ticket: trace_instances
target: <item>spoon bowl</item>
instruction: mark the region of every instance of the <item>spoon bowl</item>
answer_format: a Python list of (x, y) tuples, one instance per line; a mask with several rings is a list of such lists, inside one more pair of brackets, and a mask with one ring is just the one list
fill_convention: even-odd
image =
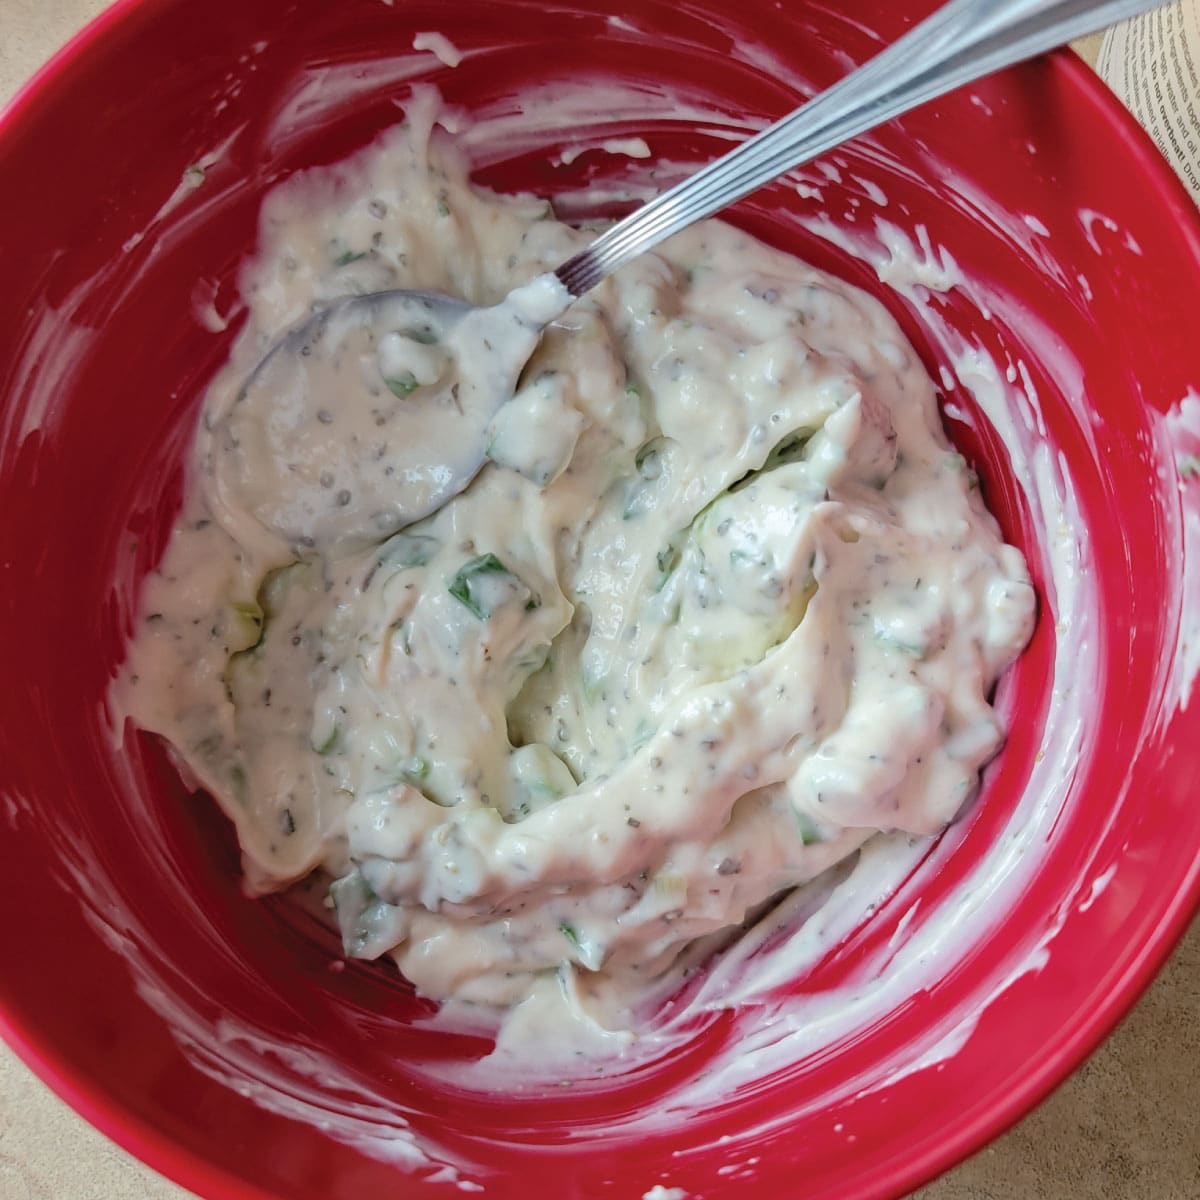
[[(378, 541), (438, 509), (471, 482), (486, 459), (487, 429), (499, 406), (512, 397), (521, 372), (546, 323), (570, 301), (559, 285), (551, 278), (514, 292), (496, 307), (477, 308), (449, 296), (421, 291), (394, 290), (338, 299), (288, 332), (273, 346), (240, 388), (206, 413), (204, 462), (211, 464), (218, 515), (232, 531), (244, 527), (243, 511), (298, 550), (349, 548)], [(541, 292), (541, 310), (529, 301)]]

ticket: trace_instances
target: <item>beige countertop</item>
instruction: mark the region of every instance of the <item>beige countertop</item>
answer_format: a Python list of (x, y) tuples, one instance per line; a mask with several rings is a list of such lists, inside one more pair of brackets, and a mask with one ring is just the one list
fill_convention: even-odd
[[(1196, 924), (1141, 1003), (1104, 1047), (1037, 1110), (998, 1141), (917, 1194), (919, 1200), (1200, 1200), (1200, 925)], [(60, 1102), (5, 1048), (0, 1044), (0, 1200), (167, 1200), (189, 1196), (125, 1154)], [(105, 0), (0, 0), (0, 104), (83, 23), (105, 7)], [(1094, 38), (1082, 50), (1095, 56)]]

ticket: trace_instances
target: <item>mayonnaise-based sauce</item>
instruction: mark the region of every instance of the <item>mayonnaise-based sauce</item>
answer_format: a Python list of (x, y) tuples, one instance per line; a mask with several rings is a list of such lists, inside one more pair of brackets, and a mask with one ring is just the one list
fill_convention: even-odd
[(140, 621), (117, 691), (118, 709), (169, 740), (183, 768), (210, 791), (236, 825), (251, 886), (266, 892), (324, 870), (348, 955), (390, 955), (425, 996), (522, 1014), (564, 1007), (606, 1031), (636, 1028), (639, 1000), (668, 984), (690, 948), (738, 927), (778, 894), (827, 875), (876, 839), (936, 835), (960, 812), (1003, 737), (990, 690), (1030, 635), (1036, 602), (1021, 554), (1003, 543), (969, 469), (940, 430), (934, 386), (887, 311), (864, 293), (715, 221), (700, 225), (633, 263), (553, 323), (483, 434), (488, 463), (464, 492), (413, 524), (408, 501), (439, 468), (411, 452), (432, 429), (450, 462), (466, 451), (450, 410), (426, 402), (470, 374), (474, 351), (444, 324), (379, 326), (377, 340), (341, 354), (339, 339), (312, 339), (296, 393), (246, 384), (277, 340), (318, 307), (344, 295), (410, 287), (495, 306), (516, 286), (537, 281), (593, 236), (557, 222), (544, 201), (492, 196), (469, 187), (463, 162), (417, 104), (403, 127), (344, 165), (300, 176), (267, 199), (258, 256), (242, 277), (249, 322), (206, 401), (184, 505), (161, 565), (145, 583)]

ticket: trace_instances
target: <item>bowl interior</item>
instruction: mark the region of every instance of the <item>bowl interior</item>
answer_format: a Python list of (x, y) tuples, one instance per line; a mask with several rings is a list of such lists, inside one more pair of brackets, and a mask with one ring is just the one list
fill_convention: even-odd
[[(432, 81), (480, 122), (472, 140), (479, 181), (614, 211), (613, 191), (636, 195), (788, 110), (896, 36), (929, 4), (742, 5), (459, 3), (289, 4), (279, 0), (215, 0), (204, 6), (125, 0), (49, 69), (0, 124), (0, 157), (16, 231), (1, 248), (0, 452), (0, 636), (11, 685), (0, 696), (0, 819), (8, 846), (0, 896), (12, 918), (0, 930), (0, 1028), (47, 1079), (102, 1128), (185, 1185), (210, 1196), (357, 1197), (397, 1186), (397, 1176), (523, 1196), (533, 1163), (549, 1194), (637, 1196), (659, 1183), (700, 1195), (790, 1195), (801, 1171), (807, 1196), (878, 1196), (907, 1190), (1016, 1118), (1094, 1046), (1148, 980), (1195, 905), (1200, 841), (1200, 727), (1185, 640), (1196, 633), (1200, 497), (1177, 456), (1191, 445), (1185, 396), (1200, 398), (1200, 369), (1184, 318), (1200, 294), (1200, 234), (1183, 193), (1110, 97), (1066, 54), (1011, 72), (934, 105), (741, 203), (730, 220), (869, 289), (892, 310), (945, 390), (947, 429), (976, 468), (1007, 537), (1026, 551), (1043, 603), (1034, 643), (1000, 687), (1011, 734), (976, 803), (875, 917), (784, 990), (798, 997), (878, 997), (831, 1042), (763, 1037), (773, 1008), (708, 1015), (684, 1053), (587, 1082), (484, 1094), (430, 1079), (488, 1049), (486, 1039), (422, 1029), (431, 1008), (386, 966), (338, 963), (335, 937), (292, 900), (243, 898), (233, 834), (207, 798), (189, 795), (154, 739), (110, 732), (103, 700), (135, 613), (137, 580), (155, 567), (181, 496), (183, 457), (202, 392), (239, 328), (235, 273), (255, 241), (258, 204), (269, 186), (298, 168), (340, 160), (394, 122), (414, 81)], [(940, 292), (888, 271), (891, 232), (937, 265), (948, 250), (963, 286)], [(662, 172), (597, 152), (561, 164), (549, 151), (616, 129), (645, 137)], [(455, 70), (411, 49), (415, 32), (438, 28), (468, 54)], [(681, 1099), (706, 1069), (719, 1081), (702, 1103)], [(744, 1073), (730, 1068), (740, 1046), (771, 1043)], [(213, 333), (195, 315), (209, 304), (230, 323)], [(202, 187), (184, 179), (193, 163), (206, 168)], [(1001, 364), (990, 383), (969, 364)], [(152, 99), (142, 65), (157, 64)]]

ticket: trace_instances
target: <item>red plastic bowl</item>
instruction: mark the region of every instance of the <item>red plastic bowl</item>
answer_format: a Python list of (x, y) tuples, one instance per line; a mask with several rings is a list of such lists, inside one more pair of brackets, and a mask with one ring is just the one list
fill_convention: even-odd
[[(977, 464), (1007, 533), (1024, 547), (1044, 596), (1034, 645), (1000, 690), (1013, 733), (977, 804), (875, 918), (789, 987), (800, 997), (875, 996), (878, 1009), (823, 1047), (732, 1087), (699, 1112), (671, 1108), (684, 1080), (736, 1055), (770, 1009), (739, 1011), (707, 1023), (684, 1054), (596, 1084), (487, 1096), (429, 1083), (428, 1068), (479, 1054), (480, 1040), (431, 1034), (413, 1022), (429, 1010), (384, 966), (332, 970), (334, 940), (284, 902), (243, 899), (232, 837), (210, 802), (187, 794), (152, 739), (109, 737), (103, 699), (129, 628), (137, 579), (153, 567), (180, 496), (180, 461), (203, 388), (238, 326), (214, 335), (195, 316), (198, 305), (229, 312), (264, 190), (294, 168), (338, 159), (392, 122), (413, 78), (433, 76), (451, 101), (476, 110), (548, 78), (580, 88), (623, 79), (655, 156), (695, 162), (727, 145), (722, 132), (781, 115), (931, 7), (862, 0), (850, 5), (577, 0), (566, 6), (510, 1), (128, 0), (106, 14), (48, 67), (0, 120), (0, 329), (0, 640), (6, 683), (1, 695), (0, 1029), (35, 1070), (94, 1123), (164, 1173), (205, 1196), (337, 1200), (379, 1195), (440, 1196), (482, 1185), (487, 1196), (638, 1197), (660, 1182), (698, 1197), (876, 1197), (901, 1193), (961, 1158), (1026, 1111), (1098, 1043), (1151, 978), (1194, 910), (1200, 885), (1200, 695), (1187, 694), (1200, 659), (1200, 495), (1189, 466), (1200, 405), (1200, 238), (1196, 213), (1147, 140), (1077, 60), (1064, 52), (934, 105), (806, 175), (820, 200), (784, 181), (736, 209), (732, 219), (873, 289), (895, 311), (935, 373), (967, 339), (1014, 368), (1004, 402), (1042, 417), (1012, 423), (1013, 444), (1050, 446), (1039, 474), (1022, 476), (967, 389), (948, 392), (951, 432)], [(971, 286), (943, 295), (885, 289), (865, 265), (813, 231), (820, 211), (868, 250), (875, 215), (948, 248)], [(629, 168), (595, 153), (555, 167), (543, 147), (483, 142), (486, 181), (554, 194)], [(996, 875), (1006, 837), (1030, 833), (1001, 886), (973, 913), (962, 907), (963, 890)], [(438, 28), (469, 54), (455, 71), (410, 51), (414, 32)], [(1062, 537), (1087, 544), (1073, 601), (1049, 567)], [(1044, 484), (1058, 472), (1072, 481), (1065, 536)], [(183, 181), (194, 162), (207, 167), (203, 187)], [(892, 986), (907, 953), (913, 988)], [(715, 114), (697, 129), (687, 106)], [(604, 99), (595, 119), (620, 116)]]

